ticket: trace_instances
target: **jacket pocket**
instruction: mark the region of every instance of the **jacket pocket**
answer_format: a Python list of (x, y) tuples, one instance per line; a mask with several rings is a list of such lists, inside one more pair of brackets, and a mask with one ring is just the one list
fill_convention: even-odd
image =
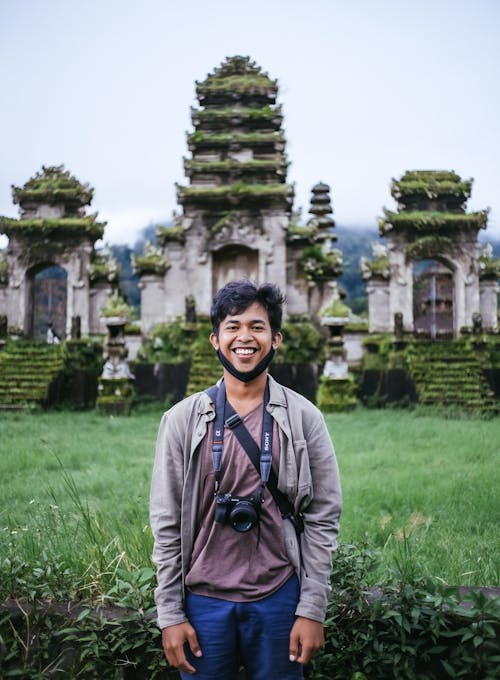
[(309, 504), (313, 497), (312, 480), (309, 462), (309, 458), (307, 444), (306, 440), (295, 440), (292, 444), (296, 464), (297, 484), (297, 496), (295, 502), (296, 511), (301, 510)]
[(288, 557), (300, 580), (301, 575), (300, 562), (300, 553), (299, 544), (294, 526), (290, 520), (284, 518), (283, 523), (283, 528), (286, 550)]

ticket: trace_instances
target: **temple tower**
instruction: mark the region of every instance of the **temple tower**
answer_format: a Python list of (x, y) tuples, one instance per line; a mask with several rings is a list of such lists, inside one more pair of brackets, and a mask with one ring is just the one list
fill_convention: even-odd
[[(118, 277), (117, 267), (106, 256), (97, 254), (94, 249), (94, 242), (102, 237), (105, 224), (97, 221), (97, 214), (86, 214), (85, 207), (92, 202), (93, 188), (80, 182), (61, 166), (43, 168), (22, 187), (12, 186), (13, 200), (20, 208), (20, 218), (0, 217), (0, 232), (8, 235), (9, 241), (0, 282), (0, 314), (6, 315), (11, 333), (42, 339), (36, 301), (38, 295), (45, 323), (51, 321), (61, 337), (69, 337), (73, 328), (83, 335), (100, 332), (97, 307), (105, 304)], [(55, 281), (53, 286), (45, 285), (38, 275), (49, 273), (49, 280)], [(56, 270), (55, 278), (50, 278), (52, 270)], [(49, 307), (43, 305), (48, 298)]]
[(287, 166), (281, 107), (276, 104), (278, 84), (246, 57), (236, 56), (228, 59), (202, 82), (196, 82), (196, 93), (199, 105), (191, 114), (194, 130), (188, 136), (188, 146), (191, 156), (184, 161), (185, 173), (190, 182), (188, 186), (177, 186), (177, 197), (183, 211), (173, 227), (158, 229), (158, 242), (164, 251), (156, 272), (143, 261), (137, 272), (142, 276), (142, 325), (145, 332), (158, 320), (170, 321), (185, 313), (185, 297), (193, 296), (198, 314), (208, 314), (214, 292), (229, 279), (247, 276), (258, 282), (271, 280), (286, 290), (287, 233), (293, 198), (293, 188), (286, 183)]
[(330, 303), (336, 293), (336, 279), (342, 272), (342, 253), (331, 246), (337, 239), (334, 229), (335, 223), (333, 219), (329, 185), (319, 182), (313, 186), (309, 212), (311, 217), (304, 226), (290, 224), (287, 236), (287, 281), (288, 313), (297, 315), (306, 314), (311, 317), (317, 317), (320, 308)]
[(489, 266), (487, 253), (478, 241), (478, 231), (486, 227), (488, 210), (466, 213), (466, 204), (471, 192), (472, 180), (464, 180), (452, 171), (413, 171), (405, 173), (399, 180), (392, 180), (391, 192), (397, 203), (397, 213), (384, 209), (384, 216), (379, 222), (380, 234), (387, 239), (387, 247), (376, 246), (375, 257), (372, 261), (365, 260), (361, 262), (362, 273), (368, 284), (370, 332), (391, 332), (394, 328), (394, 318), (402, 316), (404, 331), (432, 338), (457, 337), (463, 329), (470, 328), (479, 317), (485, 329), (497, 330), (496, 281), (492, 284), (491, 273), (495, 265)]

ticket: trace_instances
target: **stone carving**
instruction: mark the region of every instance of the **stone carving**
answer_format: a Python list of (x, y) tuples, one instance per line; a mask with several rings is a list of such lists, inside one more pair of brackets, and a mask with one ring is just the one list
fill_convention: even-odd
[(7, 315), (3, 314), (0, 314), (0, 338), (3, 339), (7, 337), (8, 322)]
[(403, 314), (400, 312), (396, 312), (394, 315), (394, 332), (396, 340), (399, 341), (403, 340), (404, 335), (403, 318)]
[(78, 314), (77, 316), (73, 316), (71, 320), (71, 339), (73, 340), (77, 340), (81, 338), (81, 318)]
[(193, 295), (188, 295), (185, 299), (185, 319), (186, 323), (196, 323), (197, 319), (196, 312), (196, 303)]
[(479, 335), (481, 334), (483, 330), (482, 323), (482, 317), (481, 313), (477, 312), (475, 312), (472, 316), (472, 331), (474, 335)]

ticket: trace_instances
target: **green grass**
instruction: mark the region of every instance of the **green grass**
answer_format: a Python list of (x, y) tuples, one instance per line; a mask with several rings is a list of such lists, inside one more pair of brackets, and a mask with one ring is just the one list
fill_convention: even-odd
[(451, 584), (500, 585), (500, 501), (498, 493), (500, 486), (500, 419), (484, 420), (469, 420), (448, 419), (427, 414), (423, 418), (420, 411), (366, 410), (348, 414), (328, 415), (327, 420), (335, 445), (341, 473), (345, 509), (342, 517), (340, 539), (345, 542), (361, 543), (366, 536), (369, 545), (382, 550), (383, 563), (376, 574), (381, 578), (391, 565), (396, 565), (409, 575), (428, 574)]
[[(148, 495), (156, 434), (162, 409), (149, 406), (149, 411), (121, 418), (103, 416), (93, 413), (0, 413), (0, 471), (3, 501), (0, 510), (0, 596), (26, 595), (35, 579), (39, 594), (49, 597), (76, 597), (108, 592), (116, 584), (117, 575), (149, 568), (152, 540), (148, 522)], [(419, 411), (357, 410), (352, 413), (327, 416), (340, 465), (345, 507), (342, 519), (340, 540), (344, 543), (365, 543), (381, 552), (382, 563), (372, 576), (374, 583), (383, 578), (394, 565), (408, 576), (430, 574), (450, 584), (500, 585), (499, 563), (500, 419), (459, 421), (431, 416), (420, 417)]]

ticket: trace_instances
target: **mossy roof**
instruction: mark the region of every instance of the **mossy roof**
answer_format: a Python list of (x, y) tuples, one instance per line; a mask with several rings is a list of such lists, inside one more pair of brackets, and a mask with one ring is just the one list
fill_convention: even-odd
[(237, 55), (228, 58), (201, 82), (196, 82), (196, 88), (197, 94), (221, 93), (226, 92), (230, 95), (235, 92), (240, 93), (259, 91), (276, 91), (277, 87), (277, 82), (273, 80), (259, 67), (248, 57)]
[(216, 187), (177, 186), (178, 199), (181, 204), (193, 203), (204, 204), (215, 204), (220, 203), (234, 205), (245, 203), (252, 203), (271, 204), (284, 202), (289, 203), (293, 200), (293, 187), (284, 183), (262, 184), (235, 183)]
[(0, 217), (0, 233), (4, 233), (9, 236), (14, 235), (39, 236), (53, 234), (81, 235), (87, 236), (95, 240), (103, 236), (106, 222), (96, 222), (96, 214), (82, 217), (48, 218), (20, 219), (5, 217)]
[(42, 166), (42, 170), (38, 172), (21, 187), (12, 186), (13, 199), (15, 204), (20, 204), (24, 202), (47, 203), (59, 203), (69, 201), (75, 201), (81, 206), (90, 204), (93, 196), (93, 188), (88, 184), (82, 183), (62, 166)]
[(434, 211), (411, 211), (398, 213), (384, 210), (384, 217), (379, 220), (379, 229), (381, 234), (385, 234), (393, 229), (407, 229), (422, 232), (441, 232), (449, 230), (454, 231), (461, 229), (470, 229), (477, 230), (486, 228), (488, 215), (489, 210), (484, 210), (471, 213), (457, 213)]
[(391, 193), (394, 198), (399, 201), (406, 198), (421, 197), (431, 198), (446, 197), (453, 197), (458, 198), (464, 201), (470, 197), (473, 179), (463, 180), (455, 172), (435, 171), (415, 171), (405, 173), (400, 180), (393, 179), (391, 186)]
[(241, 161), (234, 159), (227, 159), (220, 161), (199, 161), (188, 159), (184, 159), (184, 166), (187, 171), (212, 173), (223, 172), (228, 172), (232, 170), (237, 170), (249, 172), (268, 171), (276, 170), (287, 167), (288, 163), (283, 155), (279, 155), (276, 159)]
[(268, 145), (276, 143), (284, 143), (285, 139), (282, 131), (268, 132), (260, 132), (242, 133), (238, 132), (228, 133), (220, 133), (204, 132), (197, 130), (196, 132), (188, 134), (188, 143), (194, 146), (213, 147), (228, 146), (233, 143), (245, 146), (249, 146)]
[(268, 105), (260, 107), (237, 107), (233, 106), (218, 108), (192, 109), (192, 117), (201, 121), (213, 121), (225, 120), (232, 121), (235, 117), (245, 121), (260, 120), (267, 120), (272, 121), (275, 119), (282, 120), (283, 116), (281, 106), (272, 107)]

